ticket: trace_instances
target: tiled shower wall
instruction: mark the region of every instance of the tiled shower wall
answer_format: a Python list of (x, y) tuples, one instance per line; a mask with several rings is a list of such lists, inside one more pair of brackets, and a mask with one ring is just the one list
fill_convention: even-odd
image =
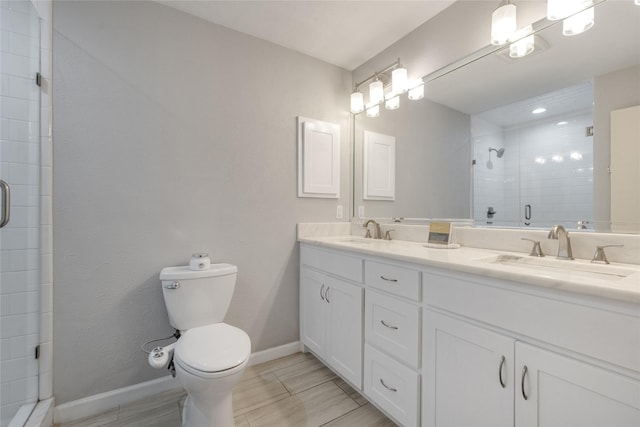
[[(19, 0), (15, 1), (2, 1), (0, 44), (3, 73), (0, 77), (0, 130), (0, 162), (1, 178), (12, 183), (12, 203), (11, 221), (3, 231), (0, 246), (2, 263), (0, 321), (2, 364), (0, 379), (2, 386), (0, 392), (11, 408), (2, 408), (2, 426), (14, 411), (18, 398), (30, 400), (45, 400), (52, 397), (52, 331), (52, 231), (51, 198), (52, 180), (51, 87), (51, 43), (52, 37), (51, 0), (36, 1)], [(50, 417), (42, 416), (33, 424), (30, 419), (29, 425), (51, 425)], [(42, 76), (42, 84), (39, 89), (34, 83), (35, 72), (39, 69)], [(15, 374), (20, 371), (21, 361), (25, 362), (24, 379), (16, 379)], [(40, 343), (40, 359), (34, 363), (34, 347)], [(18, 54), (27, 50), (31, 51), (28, 56)], [(36, 16), (29, 12), (35, 8)]]
[(0, 291), (0, 380), (2, 401), (0, 425), (7, 426), (23, 403), (34, 403), (38, 398), (38, 364), (34, 357), (34, 350), (40, 340), (39, 335), (39, 275), (40, 253), (39, 249), (40, 197), (39, 183), (40, 179), (40, 98), (39, 89), (33, 81), (40, 66), (39, 40), (40, 36), (39, 20), (32, 10), (31, 3), (24, 1), (7, 2), (1, 1), (1, 22), (0, 45), (2, 65), (0, 79), (0, 176), (11, 186), (11, 218), (0, 235), (1, 282)]

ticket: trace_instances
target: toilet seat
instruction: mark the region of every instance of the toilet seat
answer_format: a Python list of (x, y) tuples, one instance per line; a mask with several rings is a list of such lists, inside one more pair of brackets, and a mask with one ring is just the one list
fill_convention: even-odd
[(193, 328), (185, 331), (177, 342), (174, 353), (174, 361), (186, 371), (201, 377), (214, 377), (232, 374), (236, 367), (244, 367), (249, 357), (251, 349), (250, 339), (243, 330), (224, 323), (219, 323)]

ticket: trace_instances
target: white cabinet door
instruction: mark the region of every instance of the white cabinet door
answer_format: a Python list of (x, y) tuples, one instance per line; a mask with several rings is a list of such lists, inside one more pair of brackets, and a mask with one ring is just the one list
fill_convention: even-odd
[[(516, 342), (516, 371), (518, 378), (515, 403), (516, 413), (516, 426), (565, 427), (599, 427), (603, 426), (620, 427), (640, 427), (640, 382), (631, 379), (576, 360), (555, 354), (521, 342)], [(526, 365), (526, 373), (522, 381), (523, 370)]]
[(328, 320), (327, 351), (326, 355), (327, 363), (347, 380), (360, 389), (362, 385), (362, 359), (363, 337), (362, 330), (363, 288), (326, 276), (325, 283), (328, 289), (325, 296), (329, 310)]
[(513, 399), (515, 387), (514, 378), (514, 340), (467, 323), (432, 312), (424, 309), (423, 324), (424, 337), (423, 346), (424, 363), (423, 370), (423, 399), (422, 426), (455, 427), (489, 426), (494, 427), (513, 426), (514, 414)]
[(324, 293), (326, 292), (325, 275), (305, 268), (300, 268), (300, 308), (301, 330), (301, 341), (312, 351), (321, 357), (325, 357), (326, 327), (326, 315), (327, 311)]

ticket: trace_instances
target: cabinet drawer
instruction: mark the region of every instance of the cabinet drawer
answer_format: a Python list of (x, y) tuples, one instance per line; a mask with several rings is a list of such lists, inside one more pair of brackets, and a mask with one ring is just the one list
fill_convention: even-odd
[(420, 337), (419, 333), (420, 317), (420, 309), (412, 304), (368, 289), (365, 298), (365, 336), (368, 343), (380, 349), (417, 370), (419, 362)]
[(398, 421), (401, 425), (409, 427), (418, 425), (419, 415), (419, 375), (415, 372), (365, 343), (364, 384), (365, 395)]
[(300, 252), (301, 264), (328, 272), (328, 273), (346, 278), (353, 281), (363, 283), (363, 259), (328, 250), (318, 248), (306, 245), (301, 245)]
[(420, 302), (420, 272), (399, 266), (371, 261), (366, 261), (365, 266), (365, 277), (367, 285), (400, 296)]

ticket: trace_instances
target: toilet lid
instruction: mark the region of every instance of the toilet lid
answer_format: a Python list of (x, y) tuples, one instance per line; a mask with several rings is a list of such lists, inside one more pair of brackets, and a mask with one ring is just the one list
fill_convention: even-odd
[(202, 372), (218, 372), (233, 368), (244, 362), (250, 356), (251, 346), (249, 337), (243, 330), (224, 323), (219, 323), (190, 329), (184, 332), (176, 344), (174, 356), (180, 363)]

